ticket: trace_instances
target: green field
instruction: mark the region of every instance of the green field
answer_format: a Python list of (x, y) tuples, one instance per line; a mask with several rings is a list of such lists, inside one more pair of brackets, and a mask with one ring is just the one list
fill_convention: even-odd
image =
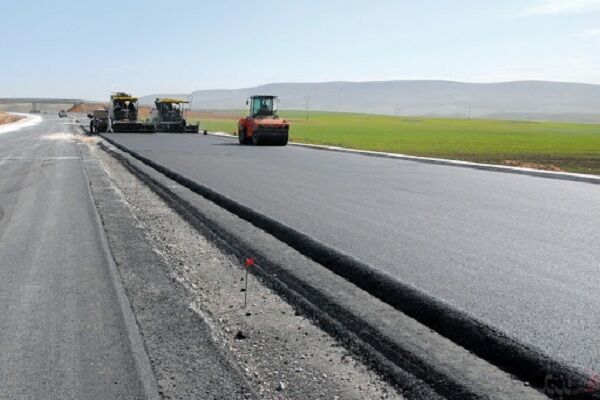
[[(381, 116), (360, 114), (311, 112), (307, 121), (305, 112), (289, 111), (280, 114), (291, 122), (291, 141), (339, 146), (350, 148), (454, 159), (496, 164), (519, 165), (547, 169), (583, 173), (600, 174), (600, 125), (542, 122), (482, 120)], [(201, 125), (210, 131), (223, 131), (231, 133), (236, 132), (237, 118), (244, 113), (231, 111), (226, 113), (221, 112), (213, 117), (209, 113), (200, 120)]]

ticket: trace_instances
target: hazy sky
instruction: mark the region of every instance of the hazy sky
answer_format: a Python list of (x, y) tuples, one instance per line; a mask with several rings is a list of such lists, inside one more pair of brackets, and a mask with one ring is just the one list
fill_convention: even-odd
[(105, 99), (110, 91), (125, 90), (141, 95), (162, 92), (186, 92), (196, 89), (247, 87), (272, 82), (349, 80), (355, 81), (401, 79), (441, 79), (481, 82), (533, 79), (600, 83), (600, 0), (506, 0), (502, 1), (460, 0), (301, 0), (208, 1), (194, 0), (121, 0), (79, 1), (61, 0), (0, 0), (0, 97), (15, 96), (81, 97), (91, 99)]

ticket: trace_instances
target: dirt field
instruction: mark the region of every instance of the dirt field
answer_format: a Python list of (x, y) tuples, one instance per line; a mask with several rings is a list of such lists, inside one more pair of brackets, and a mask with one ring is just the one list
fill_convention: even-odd
[[(189, 111), (185, 111), (185, 116), (188, 121), (201, 121), (206, 119), (211, 120), (215, 119), (236, 121), (243, 112), (231, 111), (226, 110), (224, 111), (191, 110)], [(108, 103), (97, 102), (93, 103), (83, 103), (71, 108), (66, 111), (70, 113), (92, 113), (94, 110), (102, 108), (108, 108)], [(139, 119), (144, 120), (149, 119), (152, 111), (154, 107), (152, 106), (143, 105), (138, 107), (138, 115)]]
[(23, 118), (23, 117), (11, 115), (8, 114), (3, 112), (0, 112), (0, 125), (10, 123), (15, 122)]
[(502, 165), (510, 166), (527, 168), (543, 170), (549, 171), (560, 172), (564, 172), (564, 170), (557, 166), (549, 164), (543, 164), (531, 162), (516, 160), (506, 160), (502, 162)]
[[(189, 121), (201, 121), (205, 119), (214, 119), (233, 120), (237, 121), (237, 114), (225, 111), (221, 112), (208, 111), (198, 110), (192, 110), (188, 111), (185, 111), (185, 118)], [(139, 118), (144, 119), (149, 118), (151, 112), (154, 107), (148, 106), (139, 106)]]
[(92, 113), (94, 110), (108, 107), (108, 103), (82, 103), (67, 110), (67, 112), (72, 113)]

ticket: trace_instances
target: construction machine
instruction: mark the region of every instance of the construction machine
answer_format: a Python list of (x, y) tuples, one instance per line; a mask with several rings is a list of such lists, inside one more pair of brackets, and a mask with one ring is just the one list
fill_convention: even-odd
[(128, 132), (133, 133), (154, 132), (154, 125), (138, 121), (138, 99), (124, 92), (119, 92), (111, 95), (108, 112), (109, 116), (108, 123), (108, 132)]
[(97, 109), (87, 115), (90, 120), (90, 134), (107, 132), (108, 128), (108, 124), (109, 118), (107, 109)]
[(155, 108), (152, 112), (152, 122), (156, 131), (161, 132), (198, 133), (199, 129), (199, 125), (188, 124), (185, 118), (185, 104), (189, 104), (189, 101), (169, 98), (155, 98)]
[(238, 125), (238, 138), (240, 144), (249, 144), (260, 145), (267, 144), (283, 146), (287, 145), (289, 134), (289, 123), (284, 119), (279, 118), (278, 113), (278, 106), (279, 102), (277, 96), (257, 95), (249, 98), (246, 103), (249, 107), (249, 112), (248, 116), (240, 119)]

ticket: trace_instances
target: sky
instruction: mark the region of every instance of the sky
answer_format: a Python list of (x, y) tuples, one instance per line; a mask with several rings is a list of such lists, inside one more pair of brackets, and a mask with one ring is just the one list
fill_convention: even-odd
[(64, 97), (104, 100), (111, 91), (122, 90), (139, 95), (162, 93), (185, 93), (200, 89), (239, 88), (275, 82), (364, 81), (419, 79), (436, 79), (472, 82), (494, 82), (520, 80), (549, 80), (600, 84), (600, 0), (419, 0), (319, 0), (227, 0), (215, 1), (193, 0), (103, 0), (99, 1), (45, 0), (0, 0), (0, 97)]

